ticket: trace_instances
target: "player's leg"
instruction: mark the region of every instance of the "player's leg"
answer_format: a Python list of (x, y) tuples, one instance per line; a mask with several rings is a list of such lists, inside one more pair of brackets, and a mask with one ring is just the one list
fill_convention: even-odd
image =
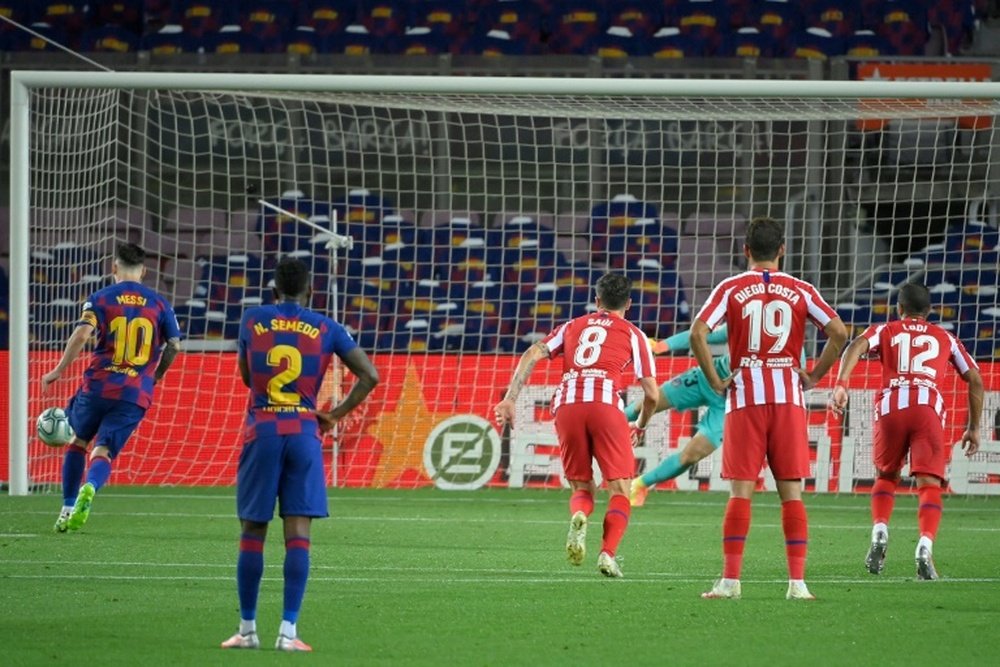
[(757, 478), (764, 462), (766, 450), (766, 434), (762, 426), (761, 412), (766, 408), (762, 406), (745, 408), (725, 415), (725, 433), (740, 433), (739, 447), (724, 446), (722, 472), (723, 477), (729, 479), (731, 484), (731, 493), (725, 510), (722, 529), (723, 572), (710, 591), (702, 594), (702, 598), (711, 599), (739, 598), (741, 594), (740, 579), (746, 540), (749, 532), (751, 517), (751, 501)]
[(802, 479), (810, 476), (809, 445), (805, 409), (792, 404), (769, 405), (767, 460), (775, 478), (781, 504), (782, 526), (784, 536), (789, 585), (786, 597), (790, 599), (815, 599), (806, 586), (804, 579), (808, 545), (808, 518), (801, 494)]
[(708, 405), (698, 424), (696, 433), (680, 452), (675, 452), (662, 461), (652, 470), (645, 473), (633, 481), (630, 491), (630, 501), (633, 506), (642, 506), (645, 502), (648, 491), (654, 484), (678, 477), (702, 460), (713, 453), (721, 444), (724, 415), (725, 414), (724, 403)]
[(325, 476), (322, 455), (322, 443), (316, 435), (296, 435), (283, 437), (285, 451), (283, 469), (278, 494), (284, 526), (285, 556), (283, 568), (284, 588), (282, 619), (275, 645), (276, 649), (286, 651), (312, 651), (311, 647), (299, 638), (297, 632), (297, 623), (306, 588), (310, 570), (311, 524), (313, 518), (323, 518), (328, 516)]
[(917, 579), (933, 580), (938, 578), (933, 558), (933, 546), (942, 516), (942, 481), (945, 477), (946, 459), (943, 428), (936, 412), (928, 406), (916, 406), (906, 411), (915, 413), (911, 421), (913, 428), (910, 439), (910, 471), (916, 480), (918, 497), (918, 519), (919, 537), (915, 553)]
[(610, 577), (621, 577), (622, 573), (615, 558), (619, 546), (628, 526), (631, 509), (628, 494), (635, 468), (635, 460), (627, 421), (611, 406), (592, 404), (586, 416), (586, 427), (592, 440), (594, 456), (610, 493), (608, 506), (604, 519), (601, 551), (598, 561), (600, 573)]
[(107, 483), (110, 476), (113, 461), (121, 451), (145, 414), (145, 409), (131, 402), (102, 399), (96, 399), (91, 402), (102, 406), (103, 414), (95, 438), (95, 446), (91, 452), (86, 481), (80, 488), (72, 513), (67, 523), (70, 530), (77, 530), (87, 522), (95, 494)]
[(63, 503), (54, 528), (55, 532), (66, 532), (68, 528), (68, 521), (73, 511), (83, 479), (87, 457), (86, 453), (91, 440), (96, 434), (101, 415), (93, 412), (85, 395), (78, 393), (72, 397), (65, 411), (75, 435), (73, 439), (65, 449), (62, 470)]
[(556, 413), (555, 425), (560, 447), (560, 453), (564, 474), (571, 489), (571, 495), (569, 503), (570, 523), (565, 545), (567, 558), (572, 565), (581, 565), (586, 555), (586, 536), (589, 517), (594, 509), (594, 496), (597, 488), (593, 480), (591, 443), (583, 417), (590, 404), (568, 404), (560, 407)]
[(873, 461), (877, 474), (871, 492), (870, 501), (872, 524), (871, 539), (868, 551), (865, 557), (865, 566), (870, 573), (879, 574), (883, 571), (886, 557), (889, 538), (889, 524), (894, 509), (896, 489), (900, 478), (900, 471), (906, 459), (910, 429), (908, 425), (908, 421), (905, 411), (884, 415), (875, 422), (873, 438)]
[(259, 648), (259, 640), (256, 627), (256, 615), (260, 584), (264, 568), (264, 546), (268, 524), (273, 517), (279, 487), (282, 448), (280, 438), (260, 438), (244, 444), (240, 455), (237, 473), (237, 513), (241, 521), (241, 531), (237, 564), (237, 589), (240, 607), (240, 619), (238, 632), (221, 644), (222, 648)]

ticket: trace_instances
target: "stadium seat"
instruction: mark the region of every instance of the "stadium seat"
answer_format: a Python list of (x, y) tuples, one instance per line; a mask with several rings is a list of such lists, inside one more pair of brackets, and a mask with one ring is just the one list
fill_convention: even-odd
[(792, 32), (786, 39), (787, 45), (786, 56), (793, 58), (801, 58), (819, 60), (826, 60), (844, 54), (846, 47), (843, 39), (833, 34), (824, 28), (816, 27), (809, 27)]
[(675, 271), (663, 268), (654, 258), (635, 261), (625, 272), (632, 282), (632, 306), (627, 316), (649, 336), (655, 338), (662, 338), (678, 332), (680, 323), (689, 322), (690, 315), (679, 277)]
[(402, 0), (360, 0), (357, 19), (368, 31), (372, 36), (384, 42), (390, 42), (395, 38), (402, 36), (409, 18), (407, 4)]
[[(88, 19), (91, 9), (87, 0), (43, 0), (39, 2), (32, 2), (32, 17), (34, 21), (47, 24), (60, 33), (66, 35), (70, 45), (74, 44), (87, 25)], [(65, 46), (68, 42), (62, 42)]]
[(377, 337), (394, 326), (395, 300), (391, 290), (383, 289), (379, 281), (359, 281), (350, 283), (341, 299), (343, 305), (337, 319), (346, 326), (362, 347), (368, 350), (373, 349), (377, 343)]
[(923, 56), (928, 37), (928, 18), (925, 4), (919, 0), (886, 0), (877, 7), (875, 30), (892, 45), (896, 55), (907, 56)]
[(555, 239), (554, 249), (559, 252), (564, 260), (571, 264), (580, 264), (589, 266), (591, 262), (590, 245), (589, 240), (581, 236), (558, 235)]
[(341, 32), (355, 21), (357, 10), (357, 0), (300, 0), (298, 25), (312, 27), (319, 36), (326, 36)]
[(263, 246), (268, 264), (279, 254), (292, 252), (299, 249), (311, 250), (311, 241), (316, 232), (309, 226), (302, 223), (298, 218), (308, 219), (314, 215), (326, 215), (329, 208), (310, 200), (301, 190), (285, 191), (276, 201), (272, 200), (272, 204), (295, 217), (262, 206), (258, 217), (257, 230), (261, 236)]
[(651, 54), (649, 41), (644, 36), (633, 33), (629, 28), (621, 26), (613, 26), (595, 36), (586, 42), (579, 52), (583, 55), (591, 55), (608, 59), (635, 57), (644, 57)]
[(606, 250), (606, 262), (611, 269), (621, 269), (632, 264), (640, 258), (652, 258), (664, 268), (673, 268), (677, 254), (677, 233), (675, 229), (664, 227), (654, 218), (638, 218), (630, 221), (629, 225), (619, 230), (609, 238)]
[(636, 220), (645, 219), (658, 220), (658, 212), (654, 205), (641, 201), (631, 194), (620, 194), (613, 197), (610, 201), (598, 204), (592, 208), (590, 229), (592, 257), (593, 261), (598, 264), (605, 264), (608, 259), (606, 255), (610, 238), (631, 227)]
[(408, 25), (414, 27), (426, 27), (436, 34), (447, 35), (449, 43), (463, 36), (468, 24), (467, 6), (465, 0), (423, 0), (419, 2), (411, 3), (410, 8)]
[(818, 27), (826, 30), (835, 36), (845, 39), (854, 33), (862, 24), (862, 18), (855, 3), (850, 0), (813, 0), (805, 4), (803, 26), (808, 27)]
[(354, 24), (347, 26), (344, 30), (328, 35), (321, 43), (321, 52), (324, 53), (357, 56), (362, 56), (388, 52), (389, 43), (370, 33), (364, 25)]
[(313, 26), (301, 25), (290, 28), (283, 37), (284, 50), (287, 54), (305, 57), (325, 52), (325, 37), (317, 32)]
[(649, 38), (663, 23), (663, 17), (662, 8), (656, 3), (652, 3), (641, 0), (617, 0), (612, 3), (607, 3), (606, 10), (607, 26), (618, 26), (628, 28), (633, 35), (643, 38)]
[(718, 55), (725, 57), (754, 58), (767, 58), (774, 57), (776, 52), (775, 42), (771, 35), (761, 32), (757, 27), (747, 26), (726, 35), (721, 41), (718, 50)]
[(199, 38), (216, 33), (224, 26), (238, 23), (238, 16), (236, 10), (236, 3), (230, 3), (219, 0), (203, 0), (201, 1), (190, 1), (177, 4), (174, 10), (174, 17), (178, 22), (186, 35), (195, 38)]
[(108, 26), (112, 25), (122, 27), (137, 35), (142, 32), (144, 15), (144, 0), (115, 0), (111, 2), (100, 2), (90, 3), (90, 21), (92, 26)]
[[(477, 27), (476, 34), (487, 35), (492, 31), (497, 31), (495, 37), (499, 42), (501, 33), (507, 37), (503, 40), (510, 44), (519, 46), (521, 52), (532, 53), (537, 47), (541, 38), (541, 28), (543, 21), (541, 6), (532, 0), (492, 0), (483, 5), (475, 19)], [(498, 44), (494, 48), (503, 51), (503, 46)]]
[(522, 292), (531, 289), (536, 285), (543, 283), (550, 283), (554, 281), (556, 270), (559, 265), (559, 257), (555, 250), (545, 250), (533, 247), (506, 249), (503, 254), (502, 267), (502, 282), (515, 286)]
[(604, 4), (598, 0), (552, 0), (547, 15), (543, 19), (543, 30), (548, 34), (547, 51), (552, 54), (576, 54), (593, 52), (588, 44), (604, 31), (607, 21)]
[(714, 55), (724, 37), (729, 31), (730, 21), (728, 8), (725, 2), (719, 1), (689, 0), (681, 0), (675, 5), (670, 17), (665, 18), (666, 25), (677, 27), (682, 35), (692, 43), (702, 45), (703, 55)]
[(513, 310), (516, 300), (510, 296), (510, 290), (505, 288), (499, 281), (482, 281), (473, 283), (452, 286), (450, 292), (452, 299), (464, 303), (465, 329), (470, 338), (463, 347), (467, 351), (491, 351), (499, 349), (501, 335), (513, 327)]
[(785, 0), (760, 0), (752, 5), (749, 16), (749, 23), (757, 28), (763, 33), (771, 36), (776, 43), (782, 44), (801, 29), (803, 20), (798, 3)]
[(871, 29), (857, 29), (845, 39), (845, 55), (849, 57), (860, 58), (895, 55), (897, 50), (889, 41)]
[(418, 226), (422, 228), (434, 228), (449, 225), (472, 227), (472, 228), (481, 227), (481, 219), (479, 214), (475, 212), (466, 210), (457, 210), (453, 211), (437, 209), (422, 212), (419, 216)]
[(217, 31), (200, 36), (197, 40), (198, 47), (205, 53), (220, 55), (251, 54), (261, 53), (265, 51), (261, 41), (258, 37), (245, 31), (238, 24), (224, 25)]
[(83, 52), (100, 53), (127, 53), (137, 51), (139, 44), (139, 38), (138, 34), (121, 25), (107, 25), (86, 30), (79, 38), (79, 50)]
[(716, 41), (703, 38), (674, 26), (666, 26), (655, 32), (650, 38), (648, 44), (648, 52), (651, 57), (663, 59), (672, 58), (696, 58), (710, 55), (708, 48), (717, 49)]
[(284, 51), (284, 37), (286, 33), (292, 26), (292, 22), (295, 18), (295, 11), (288, 11), (288, 3), (280, 0), (240, 0), (238, 22), (244, 32), (257, 38), (264, 53), (278, 53)]
[(193, 53), (197, 51), (197, 44), (195, 37), (185, 32), (183, 26), (176, 24), (166, 24), (156, 31), (142, 36), (139, 43), (139, 50), (148, 52), (154, 56), (169, 56), (184, 53)]
[(491, 252), (491, 263), (496, 264), (503, 262), (503, 252), (509, 249), (535, 247), (541, 250), (551, 250), (555, 248), (555, 234), (550, 227), (543, 226), (541, 220), (529, 215), (513, 215), (505, 220), (500, 227), (487, 230), (487, 246)]
[(5, 51), (40, 52), (62, 52), (55, 44), (66, 44), (70, 43), (68, 34), (56, 27), (46, 22), (33, 22), (28, 26), (33, 32), (47, 39), (44, 39), (25, 31), (17, 30), (0, 33), (0, 43)]
[(559, 325), (573, 317), (573, 290), (569, 287), (558, 287), (554, 282), (535, 284), (531, 290), (521, 292), (513, 336), (501, 342), (511, 346), (505, 351), (521, 353), (533, 344), (546, 336)]
[(407, 28), (402, 36), (397, 39), (395, 47), (395, 52), (405, 56), (432, 56), (446, 54), (451, 52), (453, 44), (451, 36), (442, 32), (438, 32), (429, 27), (423, 26)]

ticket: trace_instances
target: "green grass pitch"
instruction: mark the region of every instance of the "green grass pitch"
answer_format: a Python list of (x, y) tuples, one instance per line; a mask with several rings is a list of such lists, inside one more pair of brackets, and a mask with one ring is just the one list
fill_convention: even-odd
[[(720, 526), (725, 500), (721, 494), (654, 493), (645, 507), (636, 509), (620, 552), (625, 579), (605, 580), (595, 570), (606, 495), (601, 496), (590, 528), (587, 563), (578, 569), (566, 564), (564, 550), (568, 492), (496, 490), (471, 492), (331, 490), (331, 518), (314, 523), (311, 576), (299, 624), (300, 636), (315, 648), (310, 660), (329, 665), (836, 665), (996, 665), (1000, 649), (1000, 499), (947, 497), (935, 553), (941, 581), (914, 582), (915, 497), (898, 498), (885, 574), (874, 578), (862, 568), (869, 535), (867, 496), (809, 496), (810, 544), (807, 578), (817, 602), (785, 601), (786, 578), (778, 502), (775, 494), (757, 494), (744, 567), (742, 601), (705, 601), (698, 597), (721, 571)], [(293, 659), (272, 650), (281, 610), (283, 543), (277, 521), (268, 542), (258, 621), (263, 646), (260, 651), (222, 651), (217, 645), (234, 631), (239, 617), (234, 576), (238, 531), (232, 489), (159, 489), (111, 487), (98, 494), (89, 522), (79, 533), (52, 534), (59, 504), (58, 496), (0, 497), (0, 665), (258, 665)]]

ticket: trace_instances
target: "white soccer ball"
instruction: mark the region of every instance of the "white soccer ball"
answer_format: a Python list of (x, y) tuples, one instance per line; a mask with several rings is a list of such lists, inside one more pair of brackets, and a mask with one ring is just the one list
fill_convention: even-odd
[(68, 444), (74, 437), (74, 432), (63, 409), (58, 407), (53, 407), (45, 410), (39, 415), (36, 421), (36, 428), (38, 437), (44, 444), (54, 447), (60, 447)]

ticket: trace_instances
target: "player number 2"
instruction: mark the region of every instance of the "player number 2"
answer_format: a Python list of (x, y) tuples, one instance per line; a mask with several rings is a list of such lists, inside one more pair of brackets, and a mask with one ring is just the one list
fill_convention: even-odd
[(574, 355), (574, 362), (576, 366), (581, 368), (588, 367), (596, 363), (600, 357), (603, 344), (607, 337), (607, 331), (604, 327), (596, 326), (592, 326), (584, 329), (580, 336)]
[(114, 346), (113, 363), (120, 365), (124, 363), (133, 366), (142, 366), (148, 363), (151, 356), (154, 327), (152, 322), (148, 318), (141, 317), (130, 319), (123, 316), (112, 318), (109, 329), (114, 338)]
[[(925, 365), (926, 360), (938, 357), (939, 351), (939, 344), (937, 339), (929, 335), (920, 335), (913, 337), (908, 332), (901, 332), (892, 337), (891, 344), (898, 348), (898, 373), (913, 373), (925, 375), (932, 377), (936, 377), (936, 370), (932, 367)], [(916, 348), (924, 348), (921, 352), (912, 355), (912, 351)]]
[(754, 300), (746, 303), (743, 308), (742, 315), (743, 319), (750, 319), (749, 329), (748, 352), (760, 352), (762, 344), (762, 333), (776, 339), (767, 352), (775, 355), (783, 350), (791, 334), (792, 309), (786, 301), (770, 301), (766, 303), (758, 300)]
[(285, 391), (285, 388), (299, 377), (302, 371), (302, 356), (298, 349), (289, 345), (277, 345), (268, 350), (267, 365), (278, 368), (287, 362), (285, 369), (274, 376), (267, 382), (269, 403), (273, 405), (299, 405), (302, 397), (296, 392)]

